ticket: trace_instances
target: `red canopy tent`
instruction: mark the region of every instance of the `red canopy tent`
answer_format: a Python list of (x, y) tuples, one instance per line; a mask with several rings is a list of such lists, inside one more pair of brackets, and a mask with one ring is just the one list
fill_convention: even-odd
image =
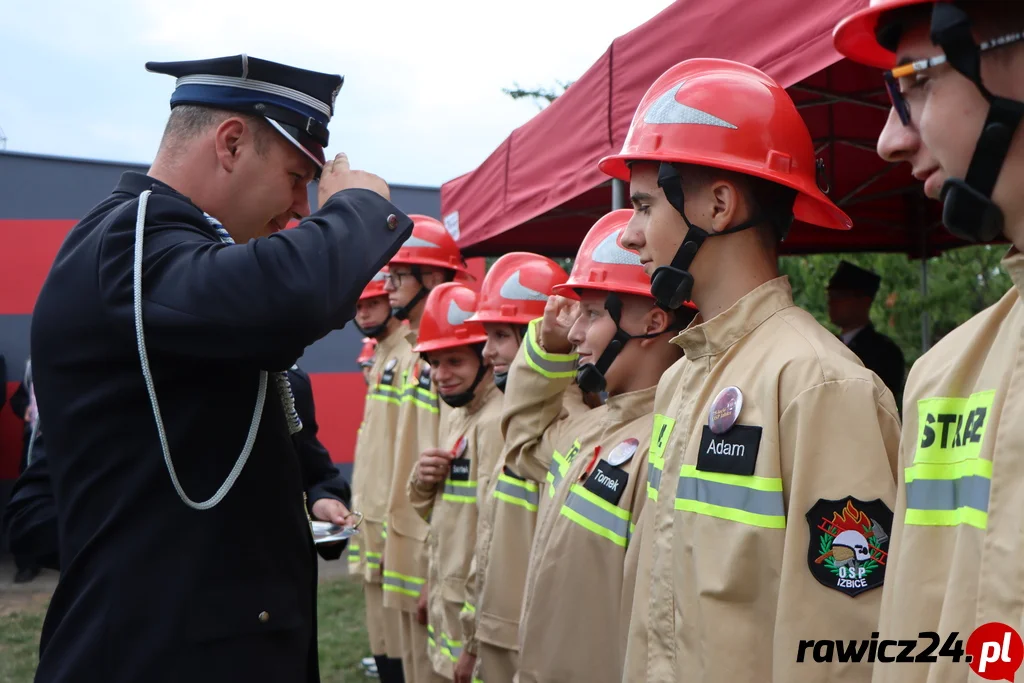
[(964, 244), (942, 229), (939, 204), (924, 199), (919, 182), (913, 179), (906, 164), (888, 164), (878, 157), (874, 147), (890, 108), (878, 70), (844, 60), (832, 47), (832, 29), (841, 18), (867, 4), (867, 0), (835, 0), (810, 4), (803, 0), (776, 0), (753, 3), (746, 0), (678, 0), (651, 20), (614, 41), (598, 61), (556, 101), (514, 132), (476, 170), (445, 183), (441, 190), (442, 217), (467, 254), (498, 254), (513, 250), (527, 250), (572, 257), (586, 232), (599, 217), (626, 199), (621, 195), (613, 200), (613, 183), (596, 168), (599, 159), (620, 149), (634, 112), (650, 84), (669, 67), (690, 57), (722, 57), (757, 66), (787, 88), (799, 107), (813, 135), (820, 158), (825, 160), (830, 196), (852, 216), (855, 225), (852, 231), (833, 231), (795, 223), (782, 253), (877, 251), (903, 252), (918, 258)]

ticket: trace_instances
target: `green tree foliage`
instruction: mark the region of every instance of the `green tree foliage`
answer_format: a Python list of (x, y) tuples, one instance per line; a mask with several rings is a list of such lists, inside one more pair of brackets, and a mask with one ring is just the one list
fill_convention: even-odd
[(572, 85), (573, 81), (564, 82), (556, 81), (556, 86), (552, 88), (540, 86), (532, 88), (523, 88), (518, 83), (514, 83), (514, 88), (503, 88), (502, 92), (516, 100), (523, 99), (528, 99), (532, 100), (541, 108), (545, 107), (556, 99), (568, 89)]
[(903, 254), (829, 254), (781, 257), (780, 270), (790, 278), (796, 303), (810, 312), (831, 331), (839, 331), (828, 319), (826, 284), (842, 259), (878, 273), (883, 279), (871, 311), (872, 321), (876, 328), (899, 344), (909, 367), (922, 353), (922, 312), (927, 313), (933, 343), (980, 311), (996, 302), (1012, 285), (1010, 278), (1000, 267), (1000, 261), (1006, 252), (1005, 246), (975, 246), (952, 250), (928, 260), (927, 297), (921, 294), (921, 261), (907, 259)]

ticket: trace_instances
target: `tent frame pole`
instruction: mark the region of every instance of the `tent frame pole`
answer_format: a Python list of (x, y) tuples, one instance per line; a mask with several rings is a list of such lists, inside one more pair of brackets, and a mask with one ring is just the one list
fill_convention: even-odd
[(623, 181), (616, 179), (612, 179), (611, 186), (612, 199), (611, 206), (612, 210), (617, 210), (625, 208), (625, 189)]

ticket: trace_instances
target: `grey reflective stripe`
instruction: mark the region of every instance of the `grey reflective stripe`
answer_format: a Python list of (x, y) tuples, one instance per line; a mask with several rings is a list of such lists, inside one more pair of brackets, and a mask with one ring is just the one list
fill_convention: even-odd
[(400, 592), (416, 597), (420, 595), (423, 583), (405, 580), (387, 573), (382, 578), (382, 583), (385, 588), (393, 588)]
[(983, 476), (967, 476), (952, 480), (941, 480), (919, 479), (906, 483), (907, 499), (907, 507), (911, 509), (930, 510), (954, 510), (964, 507), (972, 508), (987, 513), (991, 481)]
[(653, 462), (649, 460), (648, 463), (648, 482), (649, 486), (656, 490), (659, 490), (663, 471), (661, 468), (657, 468)]
[(624, 539), (628, 539), (629, 531), (629, 521), (616, 516), (580, 496), (576, 492), (571, 492), (566, 501), (564, 506), (600, 527), (607, 530)]
[(684, 476), (680, 478), (677, 488), (677, 499), (692, 500), (699, 502), (761, 515), (784, 517), (785, 513), (782, 491), (762, 491), (745, 487), (714, 482)]
[(519, 499), (535, 506), (539, 503), (539, 496), (536, 489), (532, 490), (528, 489), (525, 485), (518, 485), (499, 479), (496, 485), (496, 492), (501, 493), (507, 496)]
[(473, 481), (461, 482), (462, 486), (458, 486), (451, 482), (451, 480), (448, 480), (444, 488), (444, 494), (466, 497), (471, 497), (475, 499), (476, 495), (476, 489), (477, 483)]
[(564, 375), (567, 373), (575, 374), (577, 360), (554, 361), (543, 358), (535, 346), (536, 342), (527, 335), (525, 354), (532, 365), (538, 368), (545, 374), (560, 375)]

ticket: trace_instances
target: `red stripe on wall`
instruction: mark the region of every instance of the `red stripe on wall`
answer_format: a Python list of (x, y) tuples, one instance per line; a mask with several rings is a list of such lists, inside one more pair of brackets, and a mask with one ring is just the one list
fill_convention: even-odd
[(73, 220), (27, 220), (0, 219), (0, 314), (31, 314), (38, 294), (64, 238), (77, 221)]
[(366, 391), (365, 381), (361, 373), (319, 373), (310, 375), (312, 383), (317, 422), (319, 427), (318, 437), (328, 450), (335, 463), (352, 463), (357, 432), (363, 416)]
[[(324, 373), (311, 375), (317, 421), (319, 429), (318, 437), (328, 450), (335, 463), (352, 463), (357, 431), (363, 415), (366, 386), (361, 373)], [(17, 479), (22, 449), (23, 422), (11, 411), (9, 399), (0, 412), (0, 481)], [(20, 381), (7, 383), (6, 391), (8, 399), (16, 391)]]

